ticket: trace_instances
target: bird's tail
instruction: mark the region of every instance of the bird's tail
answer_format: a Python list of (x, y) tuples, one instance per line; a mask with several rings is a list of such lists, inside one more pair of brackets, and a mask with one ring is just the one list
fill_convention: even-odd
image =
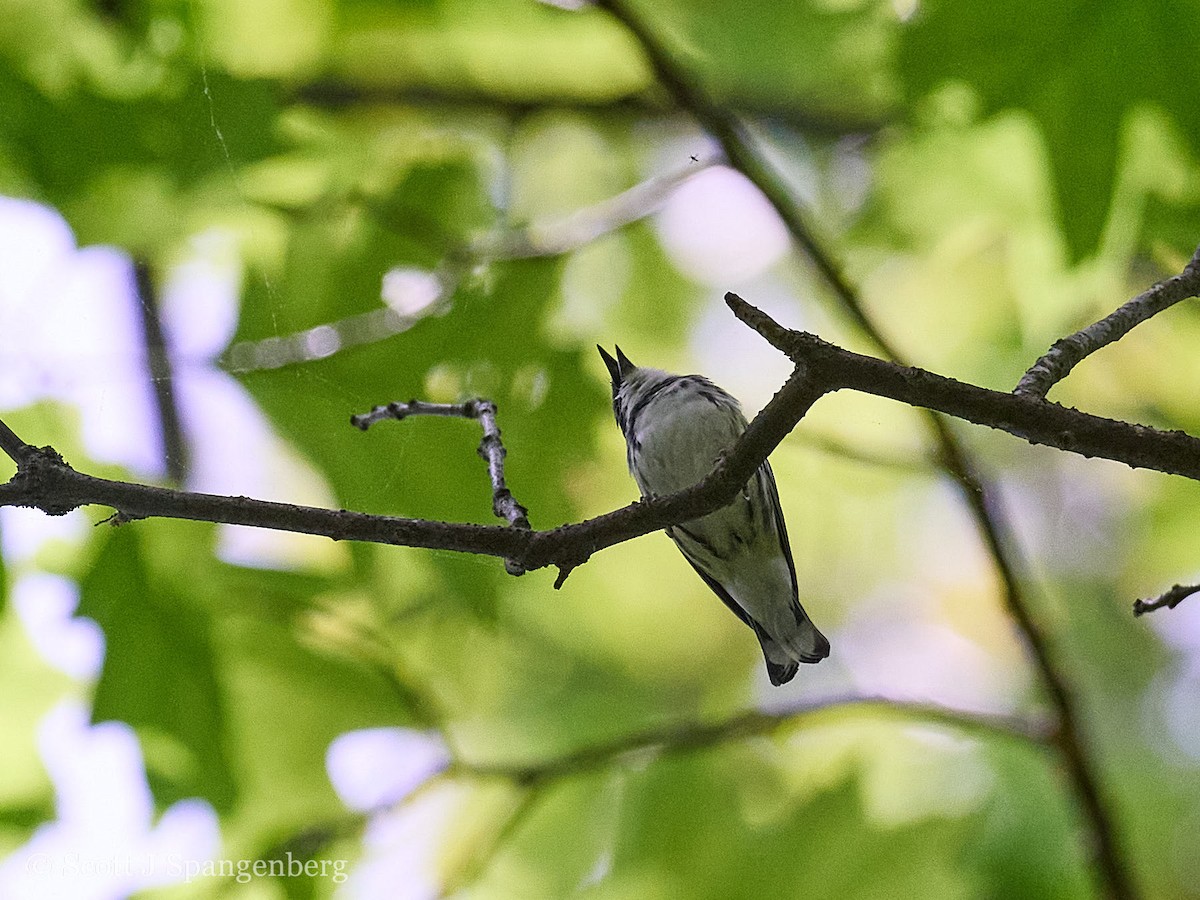
[(782, 630), (779, 639), (766, 631), (759, 623), (754, 623), (754, 629), (762, 648), (771, 683), (777, 686), (788, 682), (796, 675), (800, 663), (818, 663), (830, 654), (830, 643), (817, 628), (797, 601), (794, 608), (795, 624)]

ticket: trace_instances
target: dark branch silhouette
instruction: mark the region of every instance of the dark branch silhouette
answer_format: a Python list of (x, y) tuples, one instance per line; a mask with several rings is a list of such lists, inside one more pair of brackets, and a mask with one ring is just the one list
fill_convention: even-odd
[(0, 505), (29, 505), (57, 515), (91, 503), (110, 507), (130, 519), (166, 517), (236, 524), (323, 535), (336, 540), (355, 540), (489, 555), (516, 560), (525, 571), (550, 566), (569, 569), (586, 561), (595, 552), (669, 526), (698, 518), (729, 503), (754, 472), (822, 396), (847, 389), (878, 395), (1005, 431), (1032, 443), (1200, 480), (1200, 439), (1178, 431), (1168, 432), (1099, 417), (1046, 401), (983, 388), (914, 368), (843, 350), (810, 334), (788, 330), (732, 293), (727, 301), (739, 317), (797, 362), (797, 370), (749, 425), (744, 434), (699, 483), (673, 494), (640, 500), (618, 510), (574, 524), (540, 530), (392, 517), (185, 491), (100, 478), (76, 471), (54, 449), (30, 446), (0, 420), (0, 448), (17, 463), (17, 473), (0, 487)]
[(1053, 386), (1064, 379), (1080, 361), (1100, 349), (1119, 340), (1136, 326), (1180, 301), (1200, 295), (1200, 246), (1181, 273), (1158, 283), (1124, 304), (1105, 318), (1073, 334), (1059, 340), (1027, 370), (1013, 391), (1018, 394), (1043, 398)]
[(1139, 599), (1134, 601), (1133, 612), (1136, 617), (1161, 608), (1173, 609), (1186, 598), (1200, 591), (1200, 585), (1186, 585), (1176, 584), (1167, 591), (1155, 598), (1149, 600)]

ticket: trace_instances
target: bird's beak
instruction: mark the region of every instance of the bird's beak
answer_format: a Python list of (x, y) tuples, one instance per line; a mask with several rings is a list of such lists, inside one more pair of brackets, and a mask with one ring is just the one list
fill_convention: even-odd
[(611, 355), (600, 344), (596, 344), (596, 349), (600, 350), (600, 357), (608, 368), (608, 377), (612, 378), (612, 395), (615, 399), (626, 374), (634, 367), (629, 360), (625, 358), (625, 354), (621, 352), (618, 346), (617, 351), (617, 358), (613, 359)]
[(617, 359), (622, 377), (624, 377), (636, 367), (623, 353), (618, 345), (616, 348)]
[(609, 372), (612, 382), (613, 397), (616, 397), (625, 377), (636, 367), (623, 353), (620, 348), (616, 347), (616, 358), (607, 353), (602, 346), (596, 346)]

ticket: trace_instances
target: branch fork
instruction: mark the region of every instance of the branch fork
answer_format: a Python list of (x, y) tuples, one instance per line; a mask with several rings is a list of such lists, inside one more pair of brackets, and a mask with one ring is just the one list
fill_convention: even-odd
[[(528, 510), (515, 499), (505, 482), (504, 461), (507, 454), (501, 439), (501, 432), (497, 423), (497, 407), (492, 401), (480, 397), (458, 404), (437, 404), (413, 399), (405, 403), (393, 402), (375, 407), (367, 413), (351, 416), (350, 423), (364, 432), (373, 424), (385, 419), (403, 420), (410, 417), (421, 415), (473, 419), (479, 422), (484, 433), (476, 453), (486, 462), (493, 495), (492, 507), (496, 516), (507, 521), (511, 527), (528, 531), (531, 527), (527, 517)], [(505, 565), (507, 573), (517, 576), (524, 574), (526, 568), (514, 558), (505, 558)], [(564, 573), (555, 587), (566, 578)]]

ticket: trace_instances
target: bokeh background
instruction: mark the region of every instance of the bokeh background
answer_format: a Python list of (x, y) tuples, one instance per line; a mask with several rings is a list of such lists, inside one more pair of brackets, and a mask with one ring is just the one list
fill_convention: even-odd
[[(834, 644), (832, 657), (774, 690), (751, 634), (720, 605), (661, 533), (603, 551), (554, 592), (552, 570), (510, 578), (497, 560), (165, 520), (98, 526), (110, 510), (89, 508), (60, 517), (0, 508), (3, 602), (0, 614), (0, 898), (376, 898), (1095, 897), (1091, 848), (1057, 751), (1013, 725), (1046, 721), (1045, 690), (1002, 603), (996, 567), (918, 412), (871, 397), (825, 397), (773, 456), (806, 607)], [(789, 374), (788, 363), (730, 316), (720, 298), (732, 289), (781, 320), (857, 350), (874, 348), (794, 243), (778, 213), (658, 82), (633, 32), (605, 9), (511, 0), (0, 0), (0, 412), (17, 433), (93, 474), (385, 514), (489, 523), (490, 499), (472, 422), (417, 419), (357, 432), (347, 417), (393, 399), (497, 400), (512, 488), (540, 529), (606, 512), (635, 499), (595, 343), (619, 344), (635, 362), (708, 375), (756, 411)], [(632, 3), (626, 8), (658, 38), (694, 90), (743, 117), (752, 148), (859, 292), (866, 315), (911, 360), (944, 374), (1006, 390), (1049, 344), (1183, 266), (1200, 238), (1199, 6), (1192, 0), (1085, 3), (836, 0)], [(1135, 621), (1130, 603), (1200, 576), (1200, 489), (1187, 481), (1069, 456), (956, 422), (996, 505), (1011, 519), (1022, 592), (1079, 704), (1083, 736), (1137, 887), (1147, 897), (1200, 897), (1200, 599)], [(1185, 302), (1081, 365), (1053, 397), (1099, 414), (1200, 433), (1200, 313)], [(311, 863), (306, 875), (244, 877), (214, 867), (270, 861)]]

